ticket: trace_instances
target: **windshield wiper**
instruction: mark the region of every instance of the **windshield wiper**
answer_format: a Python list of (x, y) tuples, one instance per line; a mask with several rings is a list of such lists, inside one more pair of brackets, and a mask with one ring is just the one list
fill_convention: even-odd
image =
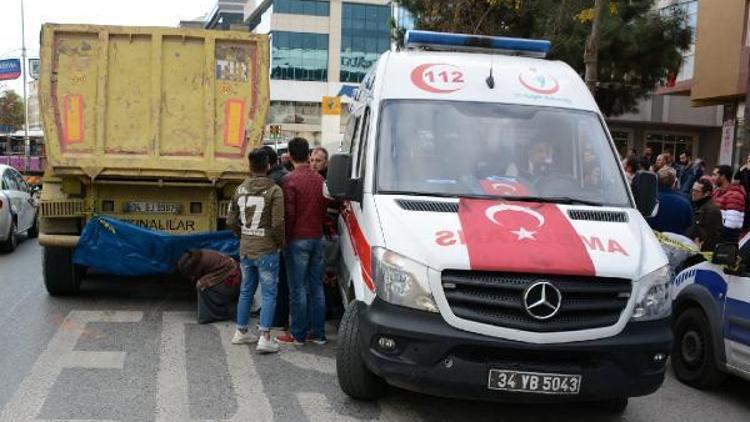
[(584, 205), (601, 207), (605, 204), (599, 202), (576, 198), (563, 196), (553, 197), (518, 196), (500, 196), (499, 199), (510, 201), (528, 202), (551, 203), (555, 203), (575, 205)]
[(518, 196), (483, 194), (459, 194), (432, 192), (404, 191), (379, 191), (378, 194), (394, 195), (435, 197), (448, 198), (462, 198), (486, 200), (499, 200), (519, 202), (556, 203), (574, 205), (584, 205), (602, 207), (604, 203), (582, 199), (562, 196), (554, 197)]

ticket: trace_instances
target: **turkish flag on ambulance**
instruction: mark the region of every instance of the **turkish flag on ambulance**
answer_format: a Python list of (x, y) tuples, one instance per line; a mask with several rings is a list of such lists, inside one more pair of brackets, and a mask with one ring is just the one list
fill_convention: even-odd
[(563, 212), (555, 204), (465, 199), (459, 201), (459, 216), (468, 252), (471, 268), (474, 270), (591, 276), (595, 275), (594, 264), (581, 238)]

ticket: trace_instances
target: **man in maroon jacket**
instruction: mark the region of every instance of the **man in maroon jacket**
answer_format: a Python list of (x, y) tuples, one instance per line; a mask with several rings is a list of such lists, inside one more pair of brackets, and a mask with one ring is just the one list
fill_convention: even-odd
[(324, 328), (326, 308), (322, 278), (323, 250), (323, 225), (326, 213), (327, 201), (323, 195), (324, 178), (309, 166), (309, 144), (304, 138), (295, 138), (288, 143), (290, 157), (295, 169), (283, 178), (283, 188), (285, 201), (286, 241), (285, 255), (289, 287), (291, 324), (290, 333), (276, 338), (279, 343), (301, 345), (308, 340), (325, 345), (326, 337)]
[(739, 185), (735, 185), (731, 183), (733, 174), (731, 166), (725, 165), (719, 165), (713, 172), (714, 183), (717, 188), (714, 192), (713, 196), (713, 200), (721, 211), (723, 224), (722, 241), (729, 242), (738, 242), (743, 225), (745, 209), (746, 193), (743, 187)]

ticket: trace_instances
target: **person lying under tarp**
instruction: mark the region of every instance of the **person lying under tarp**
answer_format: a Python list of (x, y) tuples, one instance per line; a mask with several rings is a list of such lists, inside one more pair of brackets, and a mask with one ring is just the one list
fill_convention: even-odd
[(199, 250), (189, 250), (177, 261), (176, 270), (181, 277), (195, 285), (197, 293), (197, 303), (198, 323), (203, 324), (234, 319), (241, 281), (241, 275), (239, 264), (232, 258), (219, 252), (205, 249)]

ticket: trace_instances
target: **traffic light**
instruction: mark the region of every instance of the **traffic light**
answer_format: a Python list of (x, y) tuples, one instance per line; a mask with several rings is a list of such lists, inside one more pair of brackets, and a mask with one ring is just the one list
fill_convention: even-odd
[(270, 134), (273, 139), (280, 137), (281, 133), (281, 126), (279, 125), (270, 125)]

